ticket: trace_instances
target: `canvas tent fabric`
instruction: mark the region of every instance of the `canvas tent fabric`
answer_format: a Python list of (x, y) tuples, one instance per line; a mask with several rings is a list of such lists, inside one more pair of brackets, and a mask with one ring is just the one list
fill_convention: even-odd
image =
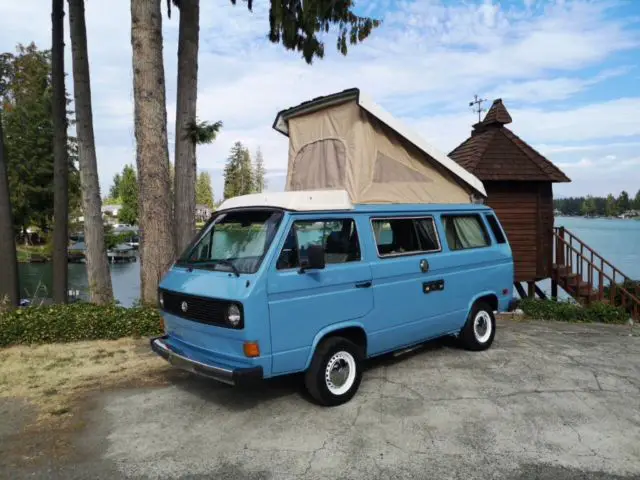
[[(478, 180), (453, 162), (467, 177), (463, 178), (446, 168), (442, 163), (371, 112), (362, 107), (358, 100), (358, 90), (353, 89), (344, 95), (323, 97), (315, 100), (310, 108), (295, 107), (279, 114), (274, 127), (289, 136), (288, 170), (285, 190), (289, 191), (335, 189), (343, 189), (347, 191), (353, 203), (361, 204), (380, 203), (471, 203), (474, 194), (478, 197), (484, 196), (484, 189)], [(470, 186), (468, 179), (476, 181)]]

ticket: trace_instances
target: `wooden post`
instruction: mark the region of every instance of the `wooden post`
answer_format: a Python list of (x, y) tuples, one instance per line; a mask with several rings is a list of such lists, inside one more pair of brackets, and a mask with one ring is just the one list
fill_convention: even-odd
[(525, 291), (520, 282), (514, 282), (514, 285), (521, 299), (525, 299), (527, 295), (526, 295)]
[(528, 286), (528, 297), (529, 299), (533, 299), (535, 295), (535, 282), (533, 281), (529, 281), (527, 282)]
[[(565, 265), (565, 251), (566, 247), (563, 241), (557, 241), (556, 253), (557, 255), (557, 265)], [(565, 231), (564, 227), (559, 227), (558, 231), (558, 235), (560, 239), (564, 240), (565, 235)]]
[(557, 300), (558, 296), (558, 283), (557, 278), (552, 278), (551, 285), (551, 295), (554, 300)]

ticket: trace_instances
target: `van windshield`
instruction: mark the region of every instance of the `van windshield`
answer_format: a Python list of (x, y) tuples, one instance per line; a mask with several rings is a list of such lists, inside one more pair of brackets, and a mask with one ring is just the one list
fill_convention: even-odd
[(282, 218), (282, 212), (273, 210), (239, 210), (215, 214), (178, 261), (177, 265), (214, 270), (231, 271), (237, 275), (241, 273), (256, 273), (265, 255), (268, 250)]

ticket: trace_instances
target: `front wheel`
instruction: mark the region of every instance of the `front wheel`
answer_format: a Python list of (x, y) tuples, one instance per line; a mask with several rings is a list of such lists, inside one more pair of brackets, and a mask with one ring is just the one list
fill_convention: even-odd
[(492, 310), (485, 302), (479, 302), (474, 305), (460, 334), (460, 340), (464, 348), (475, 351), (487, 350), (493, 342), (495, 336), (496, 326), (495, 318)]
[(325, 406), (336, 406), (346, 403), (354, 396), (358, 389), (362, 378), (361, 364), (363, 355), (361, 349), (351, 341), (341, 337), (332, 337), (322, 341), (317, 347), (309, 368), (305, 374), (305, 387), (313, 399), (318, 403)]

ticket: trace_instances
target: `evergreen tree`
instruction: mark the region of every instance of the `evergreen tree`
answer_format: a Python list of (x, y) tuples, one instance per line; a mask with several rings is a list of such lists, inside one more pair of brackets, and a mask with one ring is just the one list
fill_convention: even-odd
[(630, 202), (628, 193), (626, 191), (622, 191), (618, 198), (617, 202), (618, 208), (622, 214), (623, 213), (630, 209)]
[(640, 210), (640, 190), (637, 191), (633, 204), (633, 208), (637, 210)]
[(595, 214), (596, 212), (596, 207), (594, 198), (591, 196), (587, 196), (582, 203), (581, 209), (581, 213), (586, 216), (591, 216)]
[(138, 188), (137, 177), (134, 167), (125, 164), (119, 185), (119, 192), (122, 204), (118, 214), (119, 221), (126, 224), (135, 225), (138, 223)]
[(261, 193), (266, 187), (264, 161), (261, 149), (258, 147), (256, 154), (254, 169), (254, 186), (255, 192)]
[[(51, 51), (39, 50), (34, 43), (27, 46), (17, 45), (16, 54), (8, 53), (0, 54), (0, 102), (3, 107), (3, 123), (8, 161), (7, 172), (11, 194), (12, 214), (15, 230), (24, 230), (31, 225), (36, 225), (45, 230), (51, 225), (53, 216), (54, 160), (54, 125), (52, 112), (53, 102)], [(79, 203), (80, 195), (78, 172), (74, 165), (77, 159), (77, 143), (75, 138), (69, 137), (67, 141), (69, 170), (68, 187), (68, 201), (70, 210)]]
[(605, 209), (605, 215), (609, 217), (613, 217), (618, 215), (618, 206), (614, 197), (612, 194), (609, 194), (606, 200)]
[(196, 188), (196, 203), (198, 204), (205, 205), (213, 209), (214, 205), (212, 185), (210, 176), (208, 172), (200, 172), (197, 179)]
[(110, 186), (109, 194), (109, 198), (112, 199), (118, 199), (120, 196), (120, 189), (121, 177), (120, 173), (116, 173), (113, 178), (113, 182), (111, 188)]
[(225, 199), (254, 192), (254, 177), (253, 168), (249, 151), (243, 146), (241, 142), (236, 142), (232, 148), (225, 167), (224, 174), (224, 197)]

